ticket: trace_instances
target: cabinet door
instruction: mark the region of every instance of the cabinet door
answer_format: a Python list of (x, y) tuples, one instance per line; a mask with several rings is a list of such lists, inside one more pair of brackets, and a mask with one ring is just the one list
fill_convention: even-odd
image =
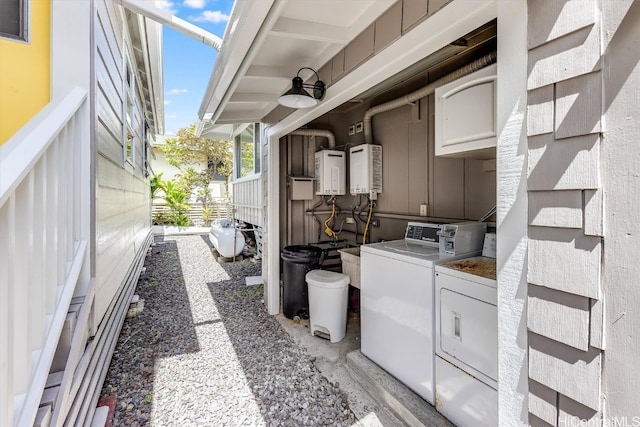
[(436, 143), (435, 151), (437, 156), (474, 156), (490, 158), (495, 157), (495, 150), (497, 138), (496, 99), (496, 65), (494, 64), (437, 88), (435, 92), (436, 100), (436, 124), (435, 131)]

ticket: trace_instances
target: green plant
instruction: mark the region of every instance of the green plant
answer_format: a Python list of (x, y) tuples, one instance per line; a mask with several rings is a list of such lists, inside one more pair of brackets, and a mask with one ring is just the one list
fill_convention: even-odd
[(188, 199), (188, 194), (180, 188), (172, 181), (168, 181), (165, 185), (165, 200), (170, 210), (169, 216), (173, 224), (180, 226), (185, 226), (189, 225), (190, 221), (187, 215), (190, 206), (187, 201)]
[(202, 214), (203, 222), (205, 226), (210, 226), (211, 224), (211, 219), (213, 212), (213, 208), (203, 208), (202, 210)]
[(162, 180), (162, 176), (163, 174), (161, 171), (160, 173), (151, 177), (150, 181), (151, 191), (151, 195), (152, 199), (158, 198), (159, 197), (158, 192), (161, 191), (165, 192), (166, 186), (166, 182)]
[(177, 213), (171, 217), (172, 219), (172, 223), (177, 226), (189, 226), (190, 224), (190, 220), (188, 216), (184, 213)]
[(153, 224), (156, 225), (168, 225), (172, 224), (172, 220), (171, 216), (168, 212), (164, 211), (159, 211), (154, 214), (153, 219)]

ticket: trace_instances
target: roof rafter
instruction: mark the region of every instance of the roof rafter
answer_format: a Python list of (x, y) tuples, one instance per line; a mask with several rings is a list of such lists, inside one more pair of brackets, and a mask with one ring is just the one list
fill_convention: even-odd
[(291, 38), (320, 41), (345, 45), (349, 42), (349, 33), (347, 27), (338, 26), (303, 20), (284, 17), (280, 17), (271, 30), (272, 35), (278, 35)]
[(229, 102), (232, 103), (246, 103), (269, 102), (274, 102), (279, 95), (278, 93), (235, 93), (230, 97)]

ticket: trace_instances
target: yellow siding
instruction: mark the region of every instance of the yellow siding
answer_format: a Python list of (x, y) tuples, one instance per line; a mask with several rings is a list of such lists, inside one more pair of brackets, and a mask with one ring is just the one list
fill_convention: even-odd
[(30, 0), (30, 25), (28, 29), (31, 35), (28, 42), (15, 41), (7, 39), (0, 39), (0, 146), (4, 143), (50, 101), (50, 20), (51, 0)]

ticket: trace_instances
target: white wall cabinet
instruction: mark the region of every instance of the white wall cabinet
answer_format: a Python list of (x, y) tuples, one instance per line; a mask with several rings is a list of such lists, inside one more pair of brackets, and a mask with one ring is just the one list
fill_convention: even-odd
[(469, 157), (487, 159), (495, 158), (495, 151), (497, 136), (496, 105), (496, 78), (497, 68), (495, 64), (489, 66), (435, 89), (435, 152), (436, 156)]

